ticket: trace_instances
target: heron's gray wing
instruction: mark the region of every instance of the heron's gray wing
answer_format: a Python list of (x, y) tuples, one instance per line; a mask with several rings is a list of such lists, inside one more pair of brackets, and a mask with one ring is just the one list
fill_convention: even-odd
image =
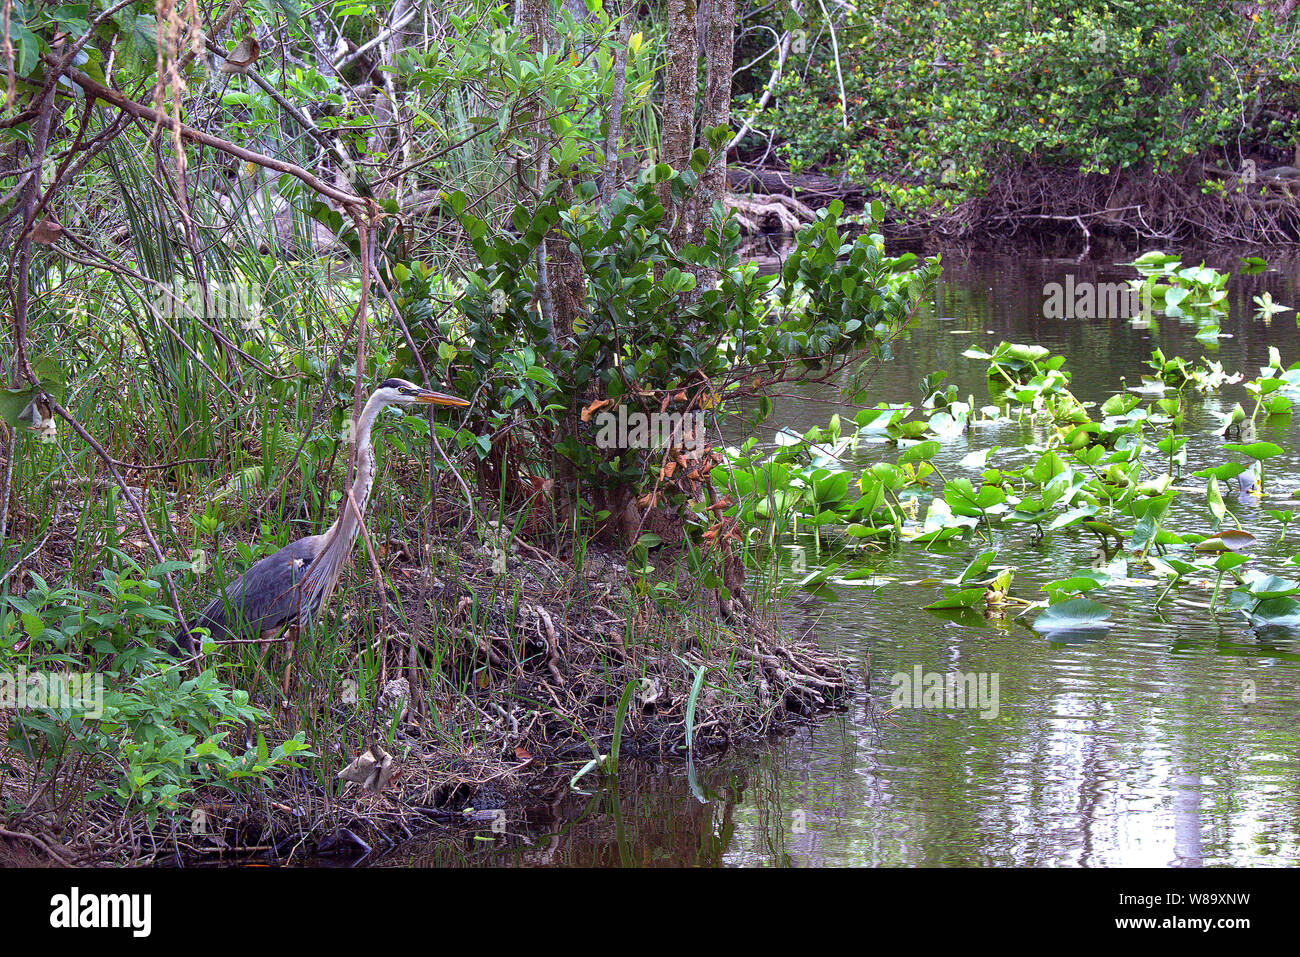
[[(258, 561), (230, 584), (199, 613), (191, 625), (207, 627), (215, 640), (260, 634), (298, 619), (300, 596), (296, 585), (316, 558), (323, 546), (323, 536), (313, 535), (293, 542), (269, 556)], [(304, 593), (302, 613), (309, 616), (315, 610), (309, 606), (309, 597)]]

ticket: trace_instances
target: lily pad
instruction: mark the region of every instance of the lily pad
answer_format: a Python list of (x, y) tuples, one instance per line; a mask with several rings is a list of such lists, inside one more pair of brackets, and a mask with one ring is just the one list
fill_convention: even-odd
[(1033, 627), (1041, 633), (1047, 633), (1080, 629), (1094, 629), (1098, 627), (1109, 627), (1104, 624), (1110, 616), (1110, 611), (1103, 605), (1085, 597), (1078, 597), (1056, 603), (1048, 607), (1035, 621)]
[(985, 598), (986, 589), (981, 587), (958, 590), (928, 605), (922, 607), (926, 610), (934, 610), (960, 608), (973, 608)]
[(1254, 543), (1256, 539), (1254, 535), (1241, 529), (1230, 528), (1222, 530), (1214, 535), (1207, 537), (1196, 545), (1195, 551), (1199, 553), (1240, 552)]
[(1261, 460), (1282, 455), (1285, 451), (1279, 446), (1271, 442), (1261, 441), (1248, 444), (1229, 443), (1223, 446), (1225, 450), (1238, 452), (1257, 460)]

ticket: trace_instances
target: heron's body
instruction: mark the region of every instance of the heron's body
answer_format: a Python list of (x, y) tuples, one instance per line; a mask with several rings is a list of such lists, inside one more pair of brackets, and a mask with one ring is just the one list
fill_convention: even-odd
[[(324, 546), (325, 535), (312, 535), (290, 543), (271, 555), (260, 560), (230, 584), (191, 621), (191, 625), (207, 627), (212, 640), (223, 641), (247, 632), (265, 635), (313, 613), (309, 594), (301, 594), (297, 586)], [(228, 621), (227, 610), (243, 621)]]
[[(295, 630), (307, 623), (327, 602), (356, 540), (376, 473), (376, 462), (369, 435), (380, 410), (389, 405), (409, 406), (416, 403), (464, 406), (470, 404), (463, 399), (419, 388), (404, 380), (390, 379), (380, 384), (368, 399), (356, 428), (357, 453), (356, 474), (351, 490), (351, 499), (356, 505), (355, 511), (347, 496), (340, 504), (340, 515), (326, 532), (296, 540), (257, 562), (219, 593), (190, 624), (207, 628), (212, 640), (223, 641), (245, 637), (270, 638), (282, 630)], [(178, 636), (178, 644), (189, 644), (194, 651), (198, 636)]]

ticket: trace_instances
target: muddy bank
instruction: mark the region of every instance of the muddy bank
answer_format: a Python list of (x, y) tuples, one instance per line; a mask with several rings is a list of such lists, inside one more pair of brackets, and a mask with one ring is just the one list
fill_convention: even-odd
[[(1025, 166), (1009, 167), (993, 173), (983, 195), (956, 204), (950, 209), (901, 214), (889, 205), (882, 231), (888, 236), (956, 240), (1022, 240), (1067, 235), (1084, 248), (1099, 240), (1120, 240), (1132, 243), (1271, 245), (1300, 243), (1300, 167), (1267, 164), (1262, 160), (1243, 160), (1234, 168), (1225, 162), (1193, 163), (1177, 174), (1129, 169), (1105, 174), (1080, 172), (1074, 168)], [(850, 210), (860, 210), (877, 195), (862, 185), (818, 173), (796, 175), (782, 170), (733, 167), (729, 173), (732, 190), (749, 205), (750, 217), (763, 231), (780, 231), (787, 223), (782, 196), (806, 208), (799, 221), (808, 221), (815, 210), (838, 198)], [(908, 186), (917, 182), (891, 174), (881, 174), (881, 180)]]
[[(263, 857), (286, 863), (383, 850), (435, 827), (503, 826), (540, 802), (553, 802), (580, 771), (593, 783), (609, 771), (616, 734), (620, 760), (643, 758), (684, 766), (689, 735), (697, 758), (778, 732), (840, 705), (853, 678), (844, 663), (809, 643), (777, 634), (771, 605), (724, 620), (710, 596), (686, 571), (649, 582), (629, 572), (618, 552), (591, 548), (575, 563), (519, 541), (502, 553), (471, 538), (436, 548), (424, 563), (412, 557), (419, 549), (386, 548), (385, 572), (396, 587), (381, 599), (365, 586), (346, 598), (333, 633), (316, 644), (301, 635), (291, 657), (285, 647), (270, 655), (251, 694), (270, 716), (262, 726), (235, 730), (225, 746), (256, 748), (259, 733), (271, 746), (303, 731), (313, 753), (296, 768), (274, 771), (269, 788), (200, 789), (152, 825), (108, 799), (72, 804), (45, 800), (35, 776), (25, 772), (3, 778), (4, 798), (25, 809), (6, 825), (32, 838), (0, 840), (5, 853), (75, 864), (184, 864)], [(203, 666), (224, 669), (220, 658), (246, 652), (243, 646), (217, 652)], [(673, 569), (673, 556), (664, 554), (655, 563)], [(336, 644), (347, 635), (343, 665)]]

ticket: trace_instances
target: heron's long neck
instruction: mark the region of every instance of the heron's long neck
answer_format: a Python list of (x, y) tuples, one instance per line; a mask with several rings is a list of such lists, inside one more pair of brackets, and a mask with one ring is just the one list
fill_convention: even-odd
[[(363, 409), (356, 430), (356, 472), (352, 486), (352, 496), (361, 515), (364, 516), (376, 471), (375, 457), (370, 437), (372, 426), (384, 404), (372, 395)], [(357, 514), (345, 498), (340, 504), (340, 513), (327, 535), (343, 535), (349, 545), (356, 540), (360, 526)]]

